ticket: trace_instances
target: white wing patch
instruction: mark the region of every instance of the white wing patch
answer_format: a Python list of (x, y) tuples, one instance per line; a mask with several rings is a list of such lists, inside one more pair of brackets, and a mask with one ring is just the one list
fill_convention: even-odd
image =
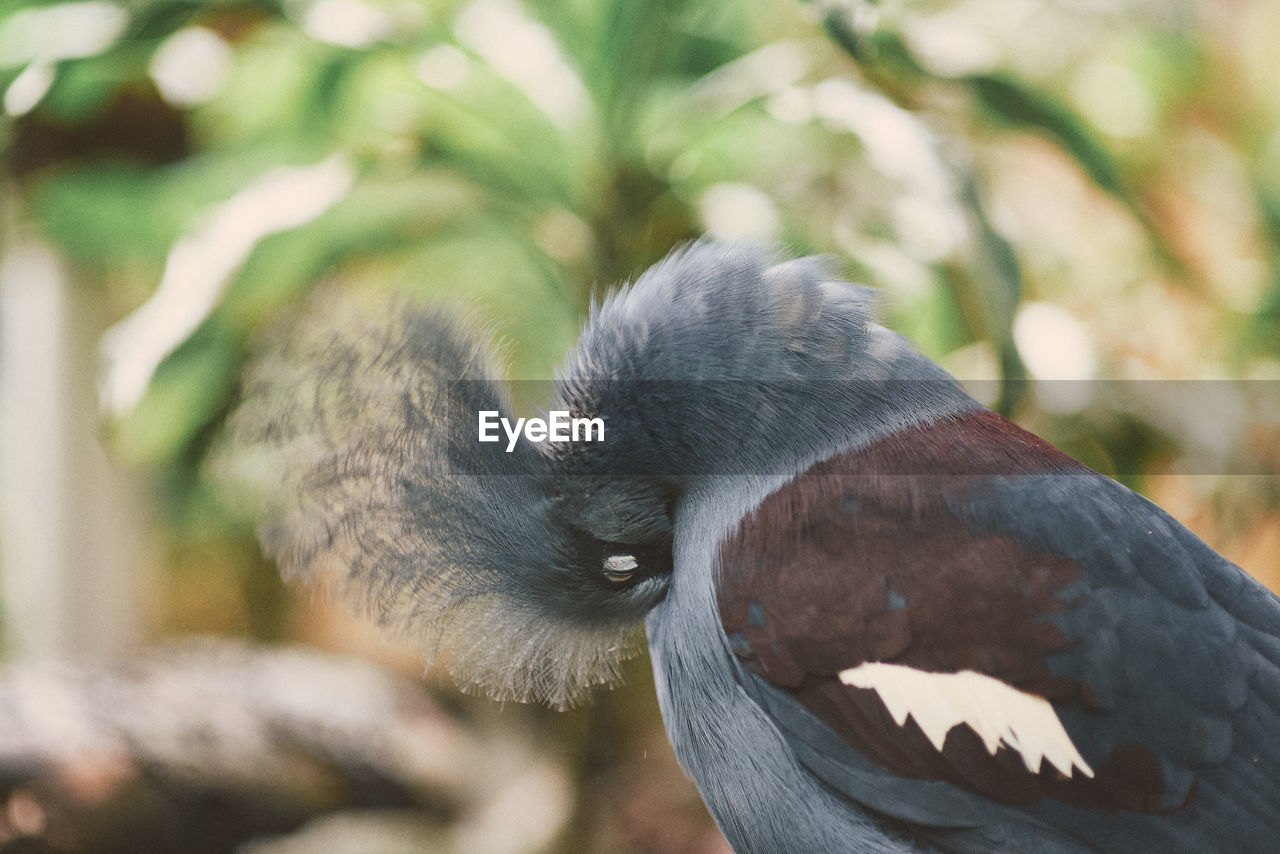
[(1020, 691), (994, 678), (969, 670), (952, 673), (927, 672), (902, 665), (879, 662), (870, 662), (838, 673), (842, 683), (856, 687), (875, 690), (898, 726), (903, 726), (910, 715), (938, 751), (942, 750), (948, 732), (957, 725), (967, 724), (980, 738), (993, 756), (1001, 745), (1018, 752), (1030, 773), (1038, 773), (1045, 760), (1068, 778), (1076, 767), (1090, 778), (1095, 774), (1077, 750), (1050, 703), (1042, 697)]

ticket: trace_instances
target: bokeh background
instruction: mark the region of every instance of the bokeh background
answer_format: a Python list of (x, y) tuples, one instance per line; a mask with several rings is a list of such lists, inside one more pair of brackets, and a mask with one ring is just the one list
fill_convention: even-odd
[(679, 243), (704, 234), (832, 254), (849, 277), (882, 289), (884, 317), (994, 406), (1094, 467), (1144, 492), (1269, 586), (1280, 586), (1280, 59), (1280, 5), (1271, 0), (718, 0), (225, 0), (0, 2), (0, 601), (0, 851), (727, 852), (665, 742), (645, 660), (634, 661), (627, 685), (567, 714), (466, 699), (422, 668), (413, 648), (381, 639), (319, 591), (286, 588), (258, 552), (246, 512), (217, 487), (208, 465), (252, 347), (320, 284), (379, 292), (409, 289), (469, 305), (508, 340), (512, 377), (545, 380), (573, 341), (592, 292), (634, 276)]

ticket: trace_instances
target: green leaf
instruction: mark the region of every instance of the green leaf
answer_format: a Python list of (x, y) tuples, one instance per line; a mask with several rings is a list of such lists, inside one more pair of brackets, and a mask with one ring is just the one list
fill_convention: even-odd
[(47, 237), (69, 256), (82, 264), (102, 269), (129, 266), (144, 259), (157, 264), (194, 212), (190, 196), (166, 195), (155, 173), (142, 167), (114, 164), (87, 167), (56, 173), (37, 185), (32, 211)]
[(417, 172), (412, 177), (370, 178), (359, 182), (348, 197), (312, 223), (266, 239), (254, 251), (224, 297), (223, 308), (233, 326), (257, 324), (279, 304), (314, 286), (329, 272), (344, 262), (365, 262), (380, 255), (394, 257), (412, 251), (420, 243), (435, 239), (455, 222), (477, 216), (483, 209), (481, 192), (467, 182), (442, 170)]
[(1074, 158), (1100, 187), (1128, 201), (1120, 171), (1115, 159), (1081, 117), (1061, 100), (1023, 81), (1006, 74), (987, 74), (969, 77), (966, 81), (983, 104), (997, 115), (1015, 124), (1044, 131), (1059, 142)]
[(224, 414), (238, 376), (243, 347), (228, 328), (216, 322), (207, 322), (185, 343), (159, 366), (144, 398), (114, 426), (114, 447), (128, 463), (149, 466), (166, 466), (180, 463), (198, 436)]

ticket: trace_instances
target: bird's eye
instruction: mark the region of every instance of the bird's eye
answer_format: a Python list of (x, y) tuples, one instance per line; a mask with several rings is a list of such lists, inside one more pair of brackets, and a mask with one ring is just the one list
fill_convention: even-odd
[(603, 573), (609, 581), (619, 584), (629, 581), (639, 565), (635, 557), (627, 554), (608, 556), (603, 562)]

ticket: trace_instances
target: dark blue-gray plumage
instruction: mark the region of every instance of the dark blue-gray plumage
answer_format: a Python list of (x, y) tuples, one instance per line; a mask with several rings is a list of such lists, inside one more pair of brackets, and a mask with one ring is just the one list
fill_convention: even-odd
[(1280, 601), (1157, 508), (975, 403), (943, 371), (872, 319), (870, 292), (835, 280), (818, 258), (779, 263), (760, 250), (702, 243), (678, 252), (595, 308), (547, 408), (605, 421), (605, 442), (485, 444), (476, 441), (476, 412), (512, 413), (489, 343), (475, 328), (403, 301), (382, 317), (327, 302), (257, 364), (235, 423), (240, 467), (286, 485), (264, 510), (263, 543), (293, 577), (335, 576), (342, 591), (385, 626), (413, 635), (465, 685), (502, 697), (569, 705), (616, 676), (620, 658), (637, 650), (643, 621), (667, 729), (678, 757), (737, 852), (1268, 851), (1280, 837)]

